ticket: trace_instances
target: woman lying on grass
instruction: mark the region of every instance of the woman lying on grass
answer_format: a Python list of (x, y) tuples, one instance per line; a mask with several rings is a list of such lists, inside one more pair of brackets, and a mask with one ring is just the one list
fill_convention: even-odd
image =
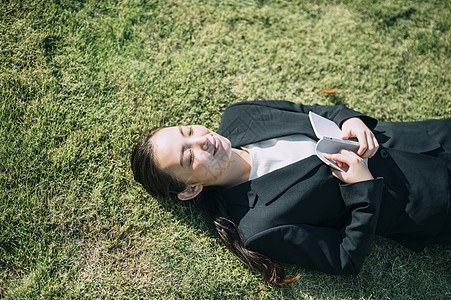
[[(152, 195), (176, 195), (181, 200), (197, 199), (211, 220), (221, 240), (243, 263), (262, 274), (266, 283), (281, 285), (298, 279), (285, 279), (281, 263), (288, 263), (333, 274), (357, 274), (361, 268), (375, 234), (390, 238), (417, 252), (432, 243), (451, 244), (451, 211), (450, 188), (451, 150), (451, 119), (401, 123), (384, 123), (342, 106), (311, 106), (282, 101), (256, 101), (233, 104), (226, 109), (217, 134), (200, 125), (156, 128), (147, 133), (139, 140), (132, 153), (131, 162), (135, 178)], [(310, 110), (329, 119), (342, 129), (345, 138), (357, 138), (360, 147), (356, 153), (344, 150), (325, 156), (336, 162), (343, 170), (332, 169), (321, 161), (315, 154), (316, 137), (308, 117)], [(363, 159), (368, 157), (368, 166)]]

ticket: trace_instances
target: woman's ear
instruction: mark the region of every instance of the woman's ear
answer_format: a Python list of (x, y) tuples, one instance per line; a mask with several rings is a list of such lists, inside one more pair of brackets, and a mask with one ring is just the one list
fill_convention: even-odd
[(184, 191), (180, 192), (177, 196), (180, 200), (184, 200), (183, 201), (192, 199), (199, 195), (200, 193), (203, 189), (203, 185), (199, 184), (200, 185), (193, 185), (186, 187)]

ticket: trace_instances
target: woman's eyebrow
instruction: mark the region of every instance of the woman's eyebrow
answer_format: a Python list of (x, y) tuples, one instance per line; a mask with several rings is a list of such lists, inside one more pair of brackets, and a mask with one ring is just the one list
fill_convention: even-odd
[[(183, 154), (185, 150), (185, 146), (182, 146), (181, 152), (180, 155), (180, 164), (183, 169)], [(181, 136), (182, 134), (182, 138), (184, 136), (183, 131), (181, 126), (180, 125), (178, 126)]]

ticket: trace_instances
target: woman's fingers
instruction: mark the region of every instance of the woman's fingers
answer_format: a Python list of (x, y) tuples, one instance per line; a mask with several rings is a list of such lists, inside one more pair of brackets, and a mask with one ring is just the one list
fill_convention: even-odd
[(372, 157), (376, 154), (378, 147), (379, 149), (379, 145), (377, 142), (376, 138), (372, 132), (371, 131), (369, 135), (368, 133), (368, 149), (365, 153), (363, 157), (364, 158), (368, 158)]
[(346, 150), (342, 149), (344, 150), (340, 150), (340, 152), (335, 154), (327, 154), (325, 153), (323, 154), (325, 158), (334, 160), (338, 163), (339, 162), (347, 164), (349, 166), (353, 163), (355, 163), (359, 158), (356, 154), (351, 151)]
[(336, 154), (324, 154), (324, 158), (335, 160), (340, 167), (340, 162), (345, 164), (349, 167), (343, 171), (332, 169), (332, 175), (344, 182), (349, 183), (353, 183), (361, 181), (370, 180), (374, 178), (365, 163), (364, 160), (355, 153), (347, 150), (342, 150)]
[(377, 140), (371, 130), (365, 125), (363, 121), (358, 118), (350, 118), (344, 122), (342, 126), (342, 130), (344, 135), (343, 139), (348, 139), (352, 137), (356, 137), (360, 145), (360, 146), (356, 154), (364, 158), (369, 158), (375, 155), (379, 147)]
[(359, 131), (356, 136), (358, 141), (360, 145), (359, 150), (358, 148), (357, 155), (358, 155), (362, 157), (366, 152), (368, 148), (368, 140), (365, 131)]
[(360, 146), (359, 150), (357, 151), (357, 155), (361, 156), (363, 158), (370, 158), (374, 156), (378, 150), (379, 146), (377, 140), (374, 135), (371, 131), (362, 131), (364, 132), (360, 132), (357, 136)]
[(343, 177), (342, 171), (332, 168), (331, 167), (332, 175), (335, 177), (340, 180), (344, 182), (345, 181)]
[(360, 157), (365, 158), (370, 158), (374, 156), (378, 150), (379, 146), (379, 144), (373, 133), (370, 131), (362, 131), (357, 134), (357, 139), (360, 145), (360, 146), (357, 152), (356, 152)]

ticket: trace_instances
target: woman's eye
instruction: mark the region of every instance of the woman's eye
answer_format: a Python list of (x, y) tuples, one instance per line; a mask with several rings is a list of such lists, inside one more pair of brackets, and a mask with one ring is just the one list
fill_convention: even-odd
[(190, 156), (189, 165), (191, 166), (193, 164), (194, 158), (194, 154), (192, 149), (190, 149)]

